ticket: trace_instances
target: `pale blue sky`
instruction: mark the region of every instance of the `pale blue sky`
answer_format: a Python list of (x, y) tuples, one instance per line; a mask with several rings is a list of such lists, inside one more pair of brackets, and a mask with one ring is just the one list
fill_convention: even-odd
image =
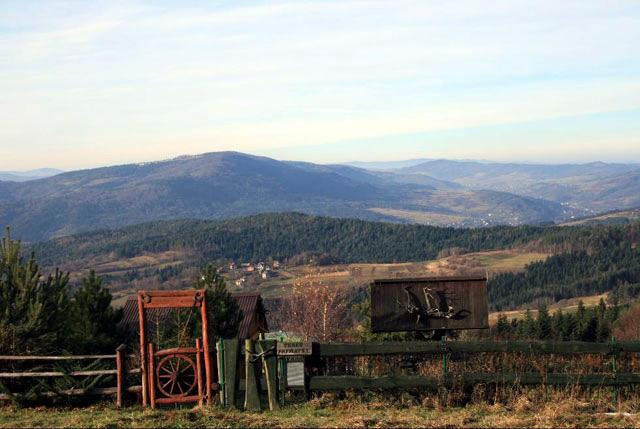
[(640, 1), (375, 1), (260, 2), (238, 1), (6, 1), (0, 1), (0, 170), (17, 170), (47, 166), (68, 169), (151, 160), (218, 150), (235, 150), (287, 159), (329, 162), (418, 158), (465, 158), (540, 162), (591, 161), (640, 161)]

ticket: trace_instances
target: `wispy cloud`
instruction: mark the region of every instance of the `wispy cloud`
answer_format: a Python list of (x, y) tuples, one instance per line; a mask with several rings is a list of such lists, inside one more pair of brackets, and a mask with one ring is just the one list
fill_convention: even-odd
[[(640, 35), (640, 5), (634, 1), (495, 2), (379, 1), (311, 1), (214, 3), (114, 2), (7, 3), (0, 25), (0, 141), (11, 147), (0, 162), (2, 168), (23, 168), (51, 163), (67, 168), (95, 163), (134, 161), (205, 150), (238, 149), (287, 157), (287, 148), (397, 135), (512, 124), (640, 108), (640, 59), (635, 53)], [(306, 160), (340, 158), (329, 147), (306, 152)], [(586, 141), (568, 142), (564, 153), (578, 155)], [(502, 156), (504, 149), (482, 142), (488, 158)], [(60, 160), (36, 156), (43, 147), (55, 147)], [(557, 128), (556, 132), (572, 136), (574, 124), (567, 120), (567, 129)], [(473, 151), (473, 136), (455, 150)], [(373, 146), (372, 155), (389, 156), (385, 148)], [(344, 152), (343, 159), (352, 159), (355, 154)]]

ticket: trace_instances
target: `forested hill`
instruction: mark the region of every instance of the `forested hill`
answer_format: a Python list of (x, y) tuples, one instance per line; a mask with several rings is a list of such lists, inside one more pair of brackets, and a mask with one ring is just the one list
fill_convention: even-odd
[(512, 227), (500, 226), (486, 228), (464, 229), (388, 223), (314, 216), (296, 213), (271, 213), (220, 221), (184, 220), (150, 222), (118, 229), (83, 233), (30, 245), (40, 261), (47, 266), (62, 264), (70, 260), (78, 260), (110, 254), (120, 257), (128, 258), (148, 252), (154, 253), (171, 250), (188, 250), (199, 260), (214, 261), (218, 260), (257, 261), (269, 258), (284, 259), (306, 252), (325, 255), (337, 262), (390, 262), (426, 260), (435, 258), (441, 250), (456, 247), (471, 251), (506, 248), (559, 234), (570, 229), (555, 227), (525, 226)]
[(537, 300), (552, 301), (614, 290), (633, 297), (640, 292), (640, 222), (624, 225), (544, 226), (499, 226), (487, 228), (463, 229), (375, 222), (314, 216), (295, 213), (258, 215), (222, 221), (181, 220), (152, 222), (118, 229), (79, 234), (29, 246), (44, 267), (64, 266), (67, 270), (89, 269), (97, 264), (171, 251), (180, 253), (181, 268), (196, 267), (210, 261), (221, 263), (226, 261), (245, 262), (273, 259), (284, 260), (306, 253), (317, 255), (325, 263), (377, 263), (430, 260), (438, 257), (441, 251), (456, 248), (460, 253), (519, 247), (544, 251), (555, 255), (545, 261), (531, 264), (522, 273), (498, 275), (489, 282), (490, 302), (493, 308), (512, 308), (533, 303)]
[(552, 302), (578, 296), (585, 296), (609, 292), (611, 298), (617, 300), (636, 299), (640, 294), (640, 222), (623, 227), (591, 228), (589, 240), (576, 247), (571, 251), (557, 254), (544, 261), (532, 263), (522, 273), (505, 273), (493, 278), (489, 284), (490, 302), (494, 309), (511, 308), (538, 301)]

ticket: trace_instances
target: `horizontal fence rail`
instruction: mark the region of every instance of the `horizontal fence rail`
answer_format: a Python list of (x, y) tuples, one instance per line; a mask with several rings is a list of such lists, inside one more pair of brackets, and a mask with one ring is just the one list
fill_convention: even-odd
[(114, 355), (73, 355), (51, 356), (35, 356), (31, 355), (23, 356), (9, 355), (11, 356), (4, 355), (0, 355), (0, 361), (49, 361), (72, 360), (88, 360), (111, 359), (116, 359), (117, 355), (113, 354)]
[(401, 375), (376, 377), (356, 376), (314, 376), (309, 379), (309, 390), (326, 391), (380, 389), (422, 388), (434, 391), (441, 387), (451, 387), (457, 383), (468, 385), (498, 383), (528, 385), (549, 385), (560, 386), (579, 385), (602, 386), (619, 386), (633, 384), (640, 384), (640, 374), (618, 374), (614, 375), (596, 374), (561, 374), (515, 373), (493, 374), (477, 373), (479, 374), (463, 374), (459, 376), (440, 377), (414, 376)]
[[(116, 403), (119, 408), (123, 403), (123, 396), (125, 392), (137, 393), (141, 392), (141, 386), (126, 386), (126, 374), (140, 374), (140, 368), (126, 369), (125, 348), (123, 345), (117, 348), (115, 355), (72, 355), (50, 356), (14, 356), (0, 355), (0, 361), (11, 362), (51, 362), (91, 360), (95, 361), (102, 360), (115, 360), (115, 369), (61, 371), (30, 371), (0, 372), (0, 379), (46, 378), (71, 376), (72, 377), (94, 377), (116, 375), (116, 387), (86, 388), (74, 388), (58, 391), (47, 391), (38, 393), (38, 396), (51, 398), (61, 396), (67, 396), (116, 395)], [(1, 393), (0, 400), (11, 400), (22, 395), (19, 393)]]
[(593, 343), (572, 341), (560, 342), (511, 341), (507, 342), (481, 341), (477, 342), (408, 342), (354, 343), (339, 343), (327, 344), (313, 343), (313, 354), (320, 357), (353, 356), (397, 355), (408, 354), (440, 354), (445, 350), (451, 352), (482, 353), (484, 352), (493, 353), (503, 352), (533, 354), (553, 354), (564, 355), (587, 354), (609, 354), (625, 352), (640, 352), (640, 342)]

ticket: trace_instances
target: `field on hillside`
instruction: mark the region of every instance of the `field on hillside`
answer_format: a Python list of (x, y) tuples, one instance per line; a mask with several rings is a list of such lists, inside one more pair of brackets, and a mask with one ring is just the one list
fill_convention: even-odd
[(341, 264), (318, 267), (308, 265), (288, 268), (282, 272), (280, 277), (260, 284), (254, 289), (260, 291), (266, 297), (285, 296), (292, 285), (309, 286), (321, 284), (341, 288), (353, 288), (368, 285), (375, 279), (465, 275), (492, 275), (497, 273), (522, 270), (529, 263), (546, 259), (549, 255), (545, 253), (531, 252), (516, 249), (473, 253), (445, 257), (430, 261), (383, 264)]
[[(230, 291), (234, 292), (247, 291), (259, 291), (266, 297), (276, 297), (288, 294), (289, 289), (295, 284), (303, 286), (318, 284), (324, 284), (342, 288), (353, 288), (367, 285), (376, 279), (387, 278), (416, 277), (459, 275), (480, 275), (522, 270), (529, 263), (546, 259), (550, 254), (517, 249), (479, 252), (443, 257), (435, 260), (418, 262), (369, 264), (362, 263), (352, 264), (336, 264), (323, 266), (307, 265), (288, 267), (278, 270), (273, 278), (264, 280), (257, 278), (247, 286), (239, 287), (235, 285), (234, 280), (237, 276), (232, 276), (225, 271)], [(86, 262), (83, 267), (70, 265), (64, 268), (71, 269), (71, 280), (77, 280), (88, 274), (90, 267), (111, 281), (115, 305), (121, 305), (138, 289), (153, 288), (161, 282), (164, 288), (182, 288), (189, 287), (192, 280), (197, 273), (197, 269), (190, 267), (180, 271), (178, 275), (160, 282), (161, 272), (181, 267), (192, 256), (183, 251), (167, 251), (146, 254), (129, 258), (102, 257)]]

